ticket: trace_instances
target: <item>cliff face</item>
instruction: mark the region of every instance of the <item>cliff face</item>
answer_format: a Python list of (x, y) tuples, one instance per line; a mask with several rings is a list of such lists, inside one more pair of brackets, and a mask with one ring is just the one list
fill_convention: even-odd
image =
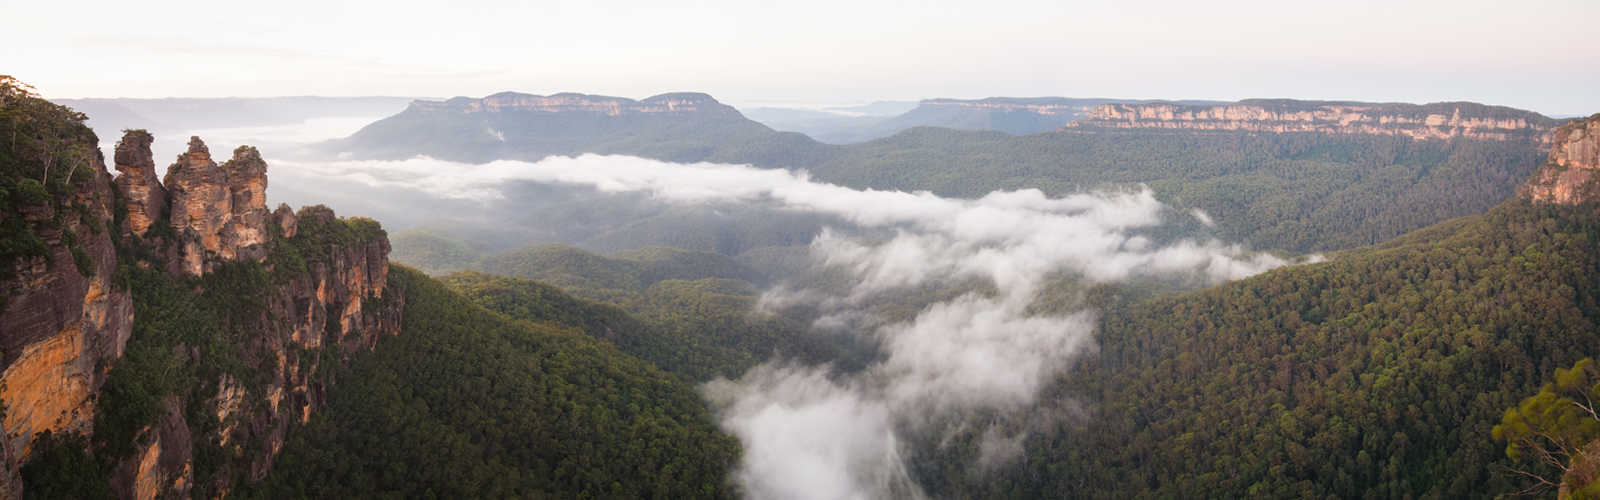
[(1538, 203), (1555, 203), (1568, 204), (1600, 200), (1600, 177), (1595, 176), (1600, 167), (1600, 113), (1565, 125), (1556, 130), (1548, 159), (1518, 191), (1518, 195)]
[[(166, 174), (165, 185), (154, 181), (150, 134), (133, 130), (117, 146), (118, 186), (128, 213), (119, 228), (112, 224), (118, 201), (102, 159), (94, 162), (94, 177), (76, 185), (71, 198), (5, 215), (34, 222), (62, 220), (58, 228), (39, 231), (50, 256), (19, 260), (12, 278), (0, 282), (7, 299), (0, 313), (0, 365), (7, 437), (0, 453), (14, 467), (28, 462), (36, 432), (94, 436), (103, 388), (128, 346), (151, 339), (133, 338), (136, 298), (127, 285), (113, 286), (119, 258), (156, 276), (169, 275), (183, 294), (237, 293), (238, 290), (205, 291), (206, 275), (234, 261), (258, 261), (270, 281), (253, 281), (252, 305), (217, 313), (229, 341), (198, 346), (181, 341), (166, 351), (188, 363), (243, 367), (243, 374), (202, 372), (198, 385), (156, 395), (151, 419), (133, 431), (131, 453), (111, 466), (109, 484), (118, 498), (189, 497), (197, 487), (211, 495), (225, 493), (238, 478), (253, 480), (266, 476), (290, 426), (304, 423), (323, 406), (333, 371), (359, 352), (372, 349), (380, 336), (398, 334), (404, 299), (387, 290), (389, 241), (375, 221), (339, 218), (327, 207), (308, 207), (297, 213), (284, 206), (270, 212), (265, 205), (266, 164), (254, 148), (240, 146), (229, 161), (218, 166), (198, 137)], [(226, 463), (197, 469), (196, 455), (209, 448)], [(0, 498), (14, 497), (6, 493), (17, 477), (0, 473)], [(64, 214), (57, 206), (86, 206)], [(110, 232), (121, 231), (120, 245)]]
[[(100, 389), (109, 368), (99, 361), (119, 358), (132, 331), (132, 303), (128, 293), (113, 286), (117, 261), (108, 223), (113, 220), (112, 180), (99, 154), (92, 161), (93, 174), (88, 181), (74, 184), (70, 197), (22, 209), (21, 214), (4, 214), (44, 226), (38, 231), (49, 255), (17, 261), (14, 278), (0, 282), (7, 299), (0, 313), (0, 384), (0, 396), (6, 404), (4, 424), (7, 445), (18, 458), (26, 457), (32, 439), (37, 432), (87, 432), (92, 425), (95, 412), (94, 394)], [(87, 267), (80, 267), (73, 246), (88, 258)], [(87, 210), (58, 209), (81, 203)], [(50, 227), (49, 222), (60, 217), (60, 227)]]
[(116, 184), (127, 201), (129, 230), (136, 235), (143, 235), (154, 222), (162, 218), (162, 211), (166, 204), (166, 192), (156, 172), (156, 167), (150, 148), (153, 138), (149, 133), (129, 132), (115, 147), (115, 168), (121, 173), (116, 179)]
[(410, 110), (423, 113), (442, 113), (461, 114), (486, 112), (491, 113), (513, 111), (548, 114), (584, 114), (614, 116), (639, 115), (693, 115), (730, 118), (743, 116), (734, 108), (726, 105), (703, 93), (676, 93), (659, 95), (639, 101), (625, 98), (568, 93), (545, 96), (506, 92), (479, 99), (460, 97), (441, 102), (433, 101), (415, 101), (410, 104)]
[(1556, 121), (1531, 112), (1471, 103), (1438, 103), (1426, 105), (1276, 100), (1247, 100), (1233, 105), (1191, 106), (1172, 104), (1106, 104), (1095, 107), (1086, 119), (1068, 125), (1064, 130), (1096, 128), (1199, 130), (1272, 132), (1306, 132), (1401, 135), (1417, 139), (1445, 139), (1459, 137), (1500, 140), (1521, 137), (1536, 137), (1547, 141)]
[(178, 264), (181, 270), (191, 275), (198, 275), (215, 268), (218, 260), (252, 259), (259, 260), (265, 255), (261, 246), (265, 241), (264, 222), (270, 213), (265, 205), (266, 165), (254, 148), (243, 146), (235, 150), (233, 159), (220, 166), (212, 160), (208, 149), (198, 137), (192, 137), (188, 149), (168, 171), (164, 183), (172, 204), (171, 223), (178, 231), (177, 239), (181, 244)]

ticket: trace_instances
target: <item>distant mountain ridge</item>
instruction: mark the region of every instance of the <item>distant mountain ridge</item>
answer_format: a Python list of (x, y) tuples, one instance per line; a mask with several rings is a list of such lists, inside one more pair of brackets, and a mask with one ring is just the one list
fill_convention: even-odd
[(800, 159), (774, 151), (813, 150), (817, 143), (800, 134), (777, 132), (740, 114), (737, 110), (701, 93), (675, 93), (658, 95), (643, 100), (570, 93), (544, 96), (506, 92), (478, 99), (459, 97), (444, 101), (414, 101), (405, 111), (370, 124), (349, 137), (311, 146), (314, 151), (351, 159), (403, 159), (422, 155), (454, 161), (481, 163), (502, 159), (535, 161), (553, 155), (575, 156), (585, 153), (638, 155), (686, 162), (703, 161), (733, 161), (754, 156), (766, 162), (796, 167)]
[(1530, 111), (1468, 102), (1444, 102), (1421, 105), (1401, 103), (1371, 103), (1340, 101), (1305, 101), (1282, 99), (1249, 99), (1234, 104), (1203, 106), (1160, 103), (1138, 104), (1108, 103), (1095, 107), (1086, 119), (1066, 126), (1068, 130), (1083, 128), (1135, 128), (1272, 132), (1321, 132), (1408, 136), (1414, 139), (1445, 139), (1457, 137), (1502, 140), (1518, 137), (1538, 137), (1547, 142), (1559, 121)]
[[(819, 118), (766, 124), (776, 129), (804, 132), (822, 142), (833, 144), (851, 144), (889, 136), (917, 126), (933, 126), (964, 130), (994, 130), (1016, 135), (1022, 135), (1050, 131), (1086, 117), (1097, 106), (1109, 103), (1147, 103), (1163, 101), (1091, 98), (1044, 97), (992, 97), (974, 100), (941, 98), (921, 100), (917, 107), (905, 113), (877, 120), (863, 120), (859, 118)], [(1175, 101), (1179, 104), (1196, 105), (1226, 104), (1221, 101)]]
[(550, 114), (579, 113), (612, 116), (639, 114), (659, 114), (683, 116), (711, 116), (725, 118), (744, 118), (735, 108), (721, 103), (704, 93), (672, 93), (658, 95), (639, 101), (627, 98), (570, 93), (563, 93), (545, 96), (512, 92), (504, 92), (477, 99), (458, 97), (443, 101), (415, 100), (408, 107), (424, 114), (437, 113), (466, 114), (470, 113), (523, 112)]

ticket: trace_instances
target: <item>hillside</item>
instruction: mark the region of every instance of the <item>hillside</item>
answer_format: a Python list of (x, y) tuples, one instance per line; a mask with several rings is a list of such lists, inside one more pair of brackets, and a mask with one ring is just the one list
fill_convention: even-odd
[[(1089, 295), (1105, 312), (1096, 335), (1100, 350), (1057, 382), (1045, 407), (1083, 408), (1077, 415), (1059, 417), (1042, 410), (1008, 423), (1009, 430), (1030, 437), (1019, 464), (996, 478), (979, 481), (957, 472), (972, 459), (981, 436), (970, 433), (947, 442), (918, 444), (919, 471), (931, 495), (953, 494), (1003, 498), (1035, 498), (1070, 491), (1082, 496), (1116, 498), (1168, 497), (1202, 490), (1208, 497), (1336, 497), (1491, 498), (1525, 489), (1525, 478), (1494, 473), (1497, 464), (1520, 469), (1539, 465), (1512, 462), (1490, 432), (1503, 413), (1550, 381), (1555, 371), (1600, 351), (1600, 257), (1596, 199), (1565, 204), (1518, 196), (1481, 215), (1443, 223), (1373, 247), (1346, 252), (1333, 262), (1285, 268), (1195, 293), (1128, 303), (1117, 286), (1102, 286)], [(1551, 164), (1571, 163), (1563, 151), (1582, 147), (1558, 147)], [(1572, 138), (1580, 123), (1563, 128), (1561, 137)]]
[(725, 474), (739, 454), (737, 442), (719, 433), (693, 388), (562, 321), (520, 321), (486, 310), (417, 271), (397, 266), (393, 274), (396, 288), (410, 300), (405, 312), (405, 331), (355, 362), (329, 394), (330, 407), (290, 434), (276, 472), (260, 483), (246, 485), (234, 494), (242, 498), (386, 498), (394, 497), (506, 498), (595, 496), (609, 498), (732, 498)]
[[(403, 158), (419, 154), (473, 163), (502, 159), (533, 161), (550, 154), (625, 154), (670, 161), (704, 161), (807, 170), (817, 180), (856, 188), (926, 190), (943, 196), (978, 197), (995, 190), (1038, 188), (1057, 196), (1093, 189), (1125, 189), (1144, 182), (1163, 200), (1185, 210), (1200, 209), (1216, 221), (1217, 236), (1266, 249), (1312, 252), (1374, 244), (1452, 218), (1479, 214), (1510, 196), (1514, 187), (1540, 164), (1555, 121), (1530, 112), (1468, 103), (1409, 105), (1254, 100), (1235, 105), (1107, 104), (1092, 109), (1109, 117), (1122, 109), (1153, 110), (1134, 122), (1090, 118), (1056, 131), (1024, 135), (921, 126), (868, 142), (843, 146), (821, 144), (798, 134), (774, 132), (697, 93), (693, 105), (669, 113), (641, 111), (657, 104), (577, 95), (562, 98), (592, 103), (572, 108), (484, 104), (519, 97), (520, 93), (476, 100), (462, 98), (449, 103), (418, 104), (347, 139), (326, 143), (326, 152), (348, 152), (356, 158)], [(568, 219), (540, 214), (544, 207), (534, 207), (525, 218), (493, 221), (498, 227), (530, 233), (524, 241), (561, 242), (598, 250), (681, 244), (663, 236), (643, 236), (633, 229), (587, 246), (585, 239), (661, 214), (659, 210), (610, 218), (581, 236), (542, 226)], [(1194, 115), (1270, 113), (1272, 120), (1193, 119)], [(511, 200), (537, 200), (547, 194), (516, 185), (503, 190)], [(682, 218), (641, 225), (634, 229), (714, 225)], [(755, 247), (693, 246), (733, 254)], [(1004, 102), (993, 106), (1052, 106)]]
[(330, 141), (315, 148), (325, 154), (358, 159), (402, 159), (420, 155), (455, 161), (481, 163), (499, 159), (535, 161), (551, 155), (575, 155), (587, 152), (606, 154), (633, 154), (684, 162), (707, 161), (740, 161), (734, 158), (759, 158), (764, 163), (788, 166), (802, 166), (806, 158), (790, 158), (794, 154), (813, 150), (816, 143), (801, 134), (776, 132), (756, 122), (744, 118), (737, 110), (699, 93), (662, 94), (639, 101), (623, 98), (574, 94), (542, 96), (506, 92), (479, 99), (460, 97), (445, 101), (414, 101), (406, 111), (369, 125), (348, 138)]
[[(84, 114), (44, 100), (15, 79), (0, 76), (0, 114), (24, 119), (0, 121), (0, 196), (0, 390), (5, 405), (0, 498), (345, 497), (358, 493), (492, 497), (566, 496), (603, 491), (607, 497), (730, 498), (726, 469), (739, 455), (738, 443), (720, 434), (692, 388), (681, 379), (617, 350), (579, 327), (514, 320), (483, 309), (412, 269), (388, 266), (388, 233), (373, 219), (339, 217), (324, 206), (266, 209), (267, 164), (255, 147), (241, 146), (219, 164), (197, 136), (164, 176), (157, 176), (149, 131), (127, 130), (114, 149), (118, 177), (112, 179)], [(375, 438), (389, 445), (382, 461), (371, 454)]]

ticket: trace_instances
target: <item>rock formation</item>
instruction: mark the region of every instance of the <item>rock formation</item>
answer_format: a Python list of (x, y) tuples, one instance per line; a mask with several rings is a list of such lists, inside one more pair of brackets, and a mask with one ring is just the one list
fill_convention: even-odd
[(1302, 132), (1401, 135), (1417, 139), (1446, 139), (1458, 137), (1502, 140), (1520, 137), (1534, 137), (1547, 141), (1556, 121), (1531, 112), (1471, 103), (1438, 103), (1426, 105), (1276, 100), (1245, 100), (1233, 105), (1197, 106), (1170, 104), (1106, 104), (1095, 107), (1086, 119), (1070, 124), (1062, 129), (1068, 131), (1101, 128), (1274, 132)]
[(1600, 200), (1600, 177), (1595, 176), (1600, 167), (1600, 113), (1584, 119), (1576, 120), (1561, 127), (1555, 132), (1548, 159), (1518, 191), (1518, 195), (1538, 203), (1555, 203), (1566, 204)]
[(265, 242), (265, 220), (269, 212), (265, 205), (266, 165), (254, 148), (243, 145), (235, 151), (233, 159), (220, 166), (213, 161), (207, 147), (198, 137), (192, 137), (188, 149), (167, 172), (164, 181), (171, 203), (171, 223), (178, 230), (179, 268), (191, 275), (199, 275), (214, 268), (218, 259), (229, 260), (242, 258), (259, 259), (266, 255), (260, 245)]
[(459, 97), (444, 101), (413, 101), (409, 109), (424, 113), (453, 113), (460, 114), (486, 112), (490, 113), (512, 111), (549, 114), (568, 113), (614, 116), (647, 114), (652, 115), (691, 115), (730, 117), (743, 117), (736, 109), (721, 103), (704, 93), (675, 93), (658, 95), (639, 101), (625, 98), (568, 93), (545, 96), (505, 92), (478, 99)]
[[(208, 481), (206, 492), (227, 491), (232, 475), (196, 476), (195, 449), (220, 447), (244, 478), (265, 477), (291, 426), (303, 424), (325, 404), (329, 371), (348, 363), (353, 355), (373, 348), (380, 336), (398, 334), (404, 298), (387, 293), (388, 237), (374, 220), (339, 218), (324, 206), (308, 207), (295, 214), (285, 204), (270, 212), (265, 203), (267, 165), (254, 147), (238, 147), (231, 159), (218, 166), (198, 136), (169, 169), (163, 183), (156, 182), (148, 132), (131, 131), (116, 146), (116, 168), (123, 173), (114, 182), (97, 154), (92, 179), (78, 183), (70, 197), (0, 217), (21, 217), (38, 227), (50, 256), (18, 260), (15, 271), (0, 280), (5, 299), (0, 314), (0, 377), (6, 409), (0, 455), (10, 466), (0, 477), (0, 499), (16, 497), (21, 489), (16, 467), (27, 462), (35, 433), (46, 431), (90, 435), (94, 432), (99, 392), (131, 341), (134, 299), (126, 287), (112, 287), (121, 251), (135, 264), (160, 268), (158, 260), (169, 260), (165, 270), (181, 283), (202, 284), (196, 279), (234, 260), (258, 260), (276, 278), (259, 293), (262, 303), (222, 317), (233, 352), (214, 352), (180, 344), (175, 355), (196, 362), (207, 356), (223, 356), (251, 369), (252, 377), (238, 380), (228, 375), (200, 383), (218, 388), (208, 401), (188, 401), (200, 392), (181, 390), (161, 395), (152, 421), (135, 436), (133, 453), (115, 466), (110, 485), (119, 498), (189, 497), (197, 482)], [(188, 419), (196, 407), (208, 409), (219, 421), (214, 431), (196, 435)], [(294, 258), (265, 261), (281, 244), (294, 248)], [(121, 227), (112, 225), (118, 201), (129, 209)], [(165, 234), (151, 230), (164, 220), (173, 230)], [(113, 243), (112, 230), (121, 232), (121, 248)], [(292, 263), (291, 268), (273, 269), (278, 262)], [(69, 208), (82, 202), (88, 210)]]
[(116, 179), (117, 186), (127, 201), (128, 213), (127, 223), (132, 234), (143, 235), (152, 223), (162, 218), (162, 211), (166, 204), (166, 192), (157, 173), (150, 147), (154, 137), (142, 130), (131, 130), (126, 132), (122, 140), (117, 143), (115, 151), (115, 169), (121, 173)]

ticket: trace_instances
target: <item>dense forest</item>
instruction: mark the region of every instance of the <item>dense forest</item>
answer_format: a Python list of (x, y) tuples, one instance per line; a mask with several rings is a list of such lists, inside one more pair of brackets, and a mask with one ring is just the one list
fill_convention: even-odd
[[(719, 432), (697, 394), (687, 384), (588, 335), (571, 323), (602, 324), (604, 317), (586, 318), (582, 309), (544, 317), (542, 322), (515, 319), (487, 310), (415, 270), (396, 265), (389, 281), (408, 297), (403, 332), (381, 342), (375, 352), (358, 358), (330, 391), (328, 409), (313, 416), (307, 425), (293, 430), (272, 476), (233, 493), (246, 498), (727, 498), (733, 495), (725, 475), (739, 455), (737, 442)], [(571, 298), (557, 296), (553, 304), (533, 304), (532, 308), (574, 306)]]
[[(1027, 435), (1026, 448), (1010, 467), (991, 476), (968, 473), (982, 436), (976, 431), (916, 445), (915, 474), (934, 497), (985, 498), (1079, 497), (1084, 498), (1491, 498), (1525, 489), (1524, 478), (1496, 472), (1502, 467), (1550, 473), (1537, 463), (1513, 462), (1490, 433), (1505, 411), (1537, 392), (1557, 371), (1600, 350), (1600, 258), (1596, 206), (1535, 206), (1514, 198), (1482, 216), (1455, 220), (1369, 248), (1345, 252), (1334, 262), (1285, 268), (1198, 292), (1128, 301), (1118, 285), (1096, 285), (1086, 296), (1104, 312), (1096, 338), (1100, 349), (1058, 380), (1034, 412), (1003, 422), (1007, 435)], [(1054, 408), (1082, 408), (1077, 414), (1059, 415)]]
[(762, 275), (720, 254), (656, 247), (599, 255), (564, 245), (530, 246), (507, 254), (509, 258), (485, 269), (495, 274), (466, 271), (439, 278), (449, 286), (487, 308), (520, 319), (557, 322), (581, 328), (616, 344), (621, 350), (696, 383), (718, 376), (736, 378), (761, 361), (777, 356), (819, 362), (831, 361), (850, 366), (858, 362), (858, 355), (838, 344), (837, 339), (810, 331), (806, 322), (774, 314), (753, 312)]

